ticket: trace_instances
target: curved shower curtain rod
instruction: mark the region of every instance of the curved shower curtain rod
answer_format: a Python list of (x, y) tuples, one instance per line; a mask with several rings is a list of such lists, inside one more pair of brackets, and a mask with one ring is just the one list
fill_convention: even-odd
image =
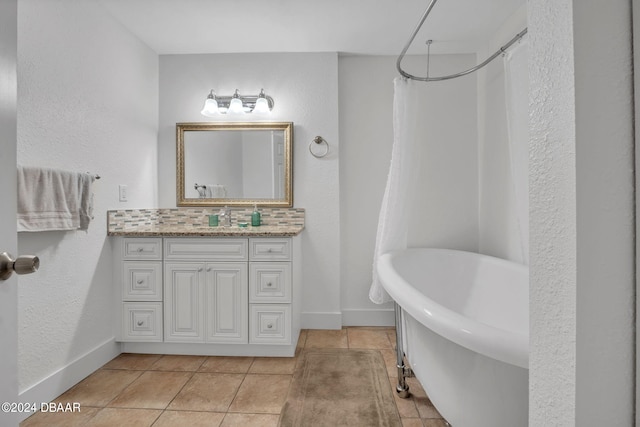
[(431, 1), (419, 22), (397, 60), (396, 65), (398, 71), (403, 77), (424, 82), (439, 81), (451, 79), (466, 75), (478, 70), (489, 63), (498, 56), (503, 53), (513, 44), (524, 36), (527, 32), (527, 28), (526, 28), (515, 36), (506, 44), (498, 49), (496, 52), (481, 63), (464, 71), (458, 73), (436, 77), (420, 77), (412, 75), (404, 71), (401, 67), (401, 62), (410, 46), (435, 4), (437, 0), (431, 0)]

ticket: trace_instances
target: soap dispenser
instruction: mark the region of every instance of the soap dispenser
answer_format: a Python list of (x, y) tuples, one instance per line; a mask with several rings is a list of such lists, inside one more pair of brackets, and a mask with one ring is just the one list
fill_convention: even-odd
[(254, 226), (260, 226), (261, 222), (261, 215), (257, 208), (257, 205), (254, 204), (254, 209), (251, 215), (251, 225)]

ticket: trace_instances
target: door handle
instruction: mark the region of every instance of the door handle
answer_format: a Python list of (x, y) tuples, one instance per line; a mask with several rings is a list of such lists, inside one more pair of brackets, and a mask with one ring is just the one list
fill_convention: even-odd
[(20, 275), (33, 273), (38, 270), (40, 262), (38, 257), (34, 255), (26, 255), (20, 256), (15, 259), (7, 252), (2, 252), (0, 255), (0, 281), (6, 280), (11, 276), (13, 272)]

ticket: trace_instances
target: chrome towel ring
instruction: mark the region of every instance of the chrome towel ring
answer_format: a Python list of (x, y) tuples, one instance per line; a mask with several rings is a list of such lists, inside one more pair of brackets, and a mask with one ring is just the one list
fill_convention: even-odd
[[(317, 158), (321, 158), (325, 157), (328, 153), (329, 151), (329, 145), (327, 141), (321, 136), (316, 136), (309, 145), (309, 150), (312, 155)], [(325, 148), (323, 152), (317, 153), (312, 149), (314, 143), (317, 145), (325, 144)]]

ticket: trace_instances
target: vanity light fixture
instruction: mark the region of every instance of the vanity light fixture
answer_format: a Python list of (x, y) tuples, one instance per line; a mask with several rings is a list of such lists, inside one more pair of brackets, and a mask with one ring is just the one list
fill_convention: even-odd
[(259, 95), (240, 95), (237, 88), (232, 96), (219, 96), (215, 94), (214, 90), (211, 90), (205, 101), (204, 105), (201, 111), (202, 115), (208, 117), (214, 117), (220, 114), (236, 114), (241, 115), (247, 113), (259, 114), (261, 115), (270, 113), (274, 105), (273, 98), (265, 94), (262, 88)]

